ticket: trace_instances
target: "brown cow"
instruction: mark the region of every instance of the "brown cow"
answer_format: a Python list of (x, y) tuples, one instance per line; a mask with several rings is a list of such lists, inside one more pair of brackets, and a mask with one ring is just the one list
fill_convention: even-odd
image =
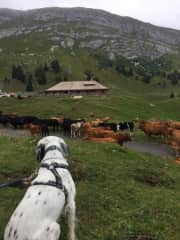
[(35, 134), (40, 135), (41, 133), (41, 126), (40, 125), (36, 125), (31, 123), (30, 124), (26, 124), (25, 123), (24, 128), (29, 129), (32, 136), (37, 135)]
[(132, 140), (130, 134), (127, 133), (125, 134), (116, 133), (111, 136), (103, 137), (95, 137), (91, 136), (84, 138), (84, 140), (88, 140), (96, 142), (106, 142), (117, 143), (121, 145), (122, 147), (123, 145), (123, 143), (129, 141), (131, 141)]
[(114, 132), (110, 130), (106, 130), (102, 128), (98, 127), (94, 128), (96, 127), (92, 127), (88, 124), (90, 123), (85, 123), (83, 126), (83, 130), (86, 137), (88, 136), (89, 138), (89, 136), (96, 137), (107, 137), (111, 136), (109, 137), (113, 136)]
[(87, 140), (89, 140), (95, 142), (106, 142), (117, 143), (117, 142), (115, 138), (107, 137), (102, 138), (92, 137), (87, 137), (82, 139)]
[(65, 117), (52, 117), (49, 119), (55, 120), (59, 123), (61, 124), (62, 122), (63, 124), (64, 118)]
[(156, 135), (162, 135), (166, 138), (170, 133), (170, 126), (169, 122), (157, 121), (139, 121), (139, 129), (141, 129), (145, 134), (149, 136)]
[(104, 123), (109, 121), (110, 118), (109, 117), (105, 117), (103, 118), (98, 118), (94, 120), (87, 122), (85, 123), (88, 125), (92, 127), (98, 127), (100, 123)]
[(37, 135), (35, 134), (45, 136), (49, 135), (49, 131), (47, 126), (45, 125), (34, 124), (30, 123), (31, 124), (25, 124), (24, 127), (25, 128), (29, 129), (31, 133), (32, 136)]
[(180, 130), (174, 129), (176, 130), (172, 130), (171, 133), (171, 147), (175, 150), (176, 156), (177, 157), (179, 157), (180, 149)]
[(170, 121), (170, 127), (174, 129), (180, 129), (180, 122), (176, 121), (172, 121), (171, 123)]
[(116, 139), (117, 143), (121, 145), (122, 146), (124, 142), (132, 141), (132, 138), (130, 134), (128, 133), (123, 134), (117, 133), (116, 134), (114, 137)]
[(171, 134), (172, 140), (173, 141), (174, 141), (179, 144), (180, 144), (180, 130), (174, 129), (176, 130), (172, 130)]

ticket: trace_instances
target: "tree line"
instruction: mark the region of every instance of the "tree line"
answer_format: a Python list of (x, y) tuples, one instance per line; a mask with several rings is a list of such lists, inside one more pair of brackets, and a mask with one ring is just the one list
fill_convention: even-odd
[[(62, 68), (60, 65), (59, 61), (56, 59), (55, 59), (48, 65), (47, 63), (39, 65), (36, 67), (33, 73), (26, 73), (24, 69), (23, 65), (17, 64), (19, 65), (13, 64), (12, 66), (12, 70), (11, 75), (12, 79), (15, 79), (25, 84), (26, 84), (25, 90), (28, 91), (32, 91), (34, 90), (33, 81), (34, 83), (33, 78), (39, 85), (43, 85), (47, 84), (47, 73), (50, 72), (54, 73), (56, 77), (55, 76), (56, 81), (61, 80), (61, 76), (60, 73), (62, 72)], [(56, 75), (59, 74), (58, 76)]]
[(133, 77), (138, 80), (140, 79), (141, 80), (146, 83), (150, 83), (153, 77), (158, 76), (160, 76), (171, 81), (169, 82), (173, 85), (179, 84), (178, 83), (180, 79), (180, 71), (178, 70), (173, 70), (173, 65), (171, 61), (164, 56), (155, 59), (151, 59), (144, 57), (137, 57), (132, 59), (128, 59), (122, 56), (117, 57), (113, 60), (109, 59), (107, 55), (97, 53), (95, 56), (97, 60), (97, 65), (99, 69), (104, 69), (111, 68), (115, 69), (115, 71), (127, 77)]

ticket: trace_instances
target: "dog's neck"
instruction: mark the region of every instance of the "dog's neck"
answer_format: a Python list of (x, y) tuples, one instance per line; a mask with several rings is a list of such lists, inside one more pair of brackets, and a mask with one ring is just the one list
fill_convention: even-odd
[(48, 163), (50, 164), (54, 162), (61, 164), (63, 164), (68, 165), (67, 161), (64, 157), (61, 152), (56, 149), (55, 150), (49, 151), (46, 153), (42, 161), (42, 163)]

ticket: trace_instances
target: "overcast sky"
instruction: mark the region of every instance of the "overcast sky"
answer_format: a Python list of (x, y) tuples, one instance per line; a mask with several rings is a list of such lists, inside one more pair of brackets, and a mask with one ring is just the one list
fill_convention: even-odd
[(99, 9), (103, 9), (116, 14), (123, 16), (129, 16), (141, 20), (145, 22), (149, 22), (156, 25), (180, 29), (180, 0), (0, 0), (0, 8), (8, 8), (25, 10), (30, 9), (36, 8), (51, 7), (84, 7)]

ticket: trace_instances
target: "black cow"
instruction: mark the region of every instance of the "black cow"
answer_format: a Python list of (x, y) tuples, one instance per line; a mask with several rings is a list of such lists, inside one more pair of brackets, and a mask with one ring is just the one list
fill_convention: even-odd
[(0, 125), (1, 123), (4, 127), (8, 124), (9, 120), (8, 116), (1, 114), (0, 115)]
[(99, 127), (107, 128), (115, 132), (117, 132), (118, 128), (118, 124), (113, 122), (109, 123), (101, 123), (100, 122)]
[(123, 131), (124, 130), (130, 130), (132, 132), (134, 128), (134, 123), (131, 121), (128, 122), (126, 121), (122, 122), (120, 122), (119, 125), (119, 130)]
[(33, 116), (23, 116), (21, 117), (24, 124), (27, 124), (32, 123), (33, 124), (39, 120), (37, 117)]
[(60, 126), (59, 122), (55, 119), (40, 119), (41, 124), (43, 124), (47, 126), (47, 127), (52, 129), (54, 132), (59, 130), (59, 126)]
[(15, 129), (18, 128), (22, 128), (24, 125), (32, 123), (33, 124), (37, 123), (40, 120), (37, 117), (33, 116), (13, 116), (9, 115), (8, 118), (9, 118), (9, 122)]
[(23, 118), (22, 117), (14, 116), (8, 116), (9, 121), (8, 119), (8, 121), (15, 129), (20, 128), (22, 128), (24, 124)]

